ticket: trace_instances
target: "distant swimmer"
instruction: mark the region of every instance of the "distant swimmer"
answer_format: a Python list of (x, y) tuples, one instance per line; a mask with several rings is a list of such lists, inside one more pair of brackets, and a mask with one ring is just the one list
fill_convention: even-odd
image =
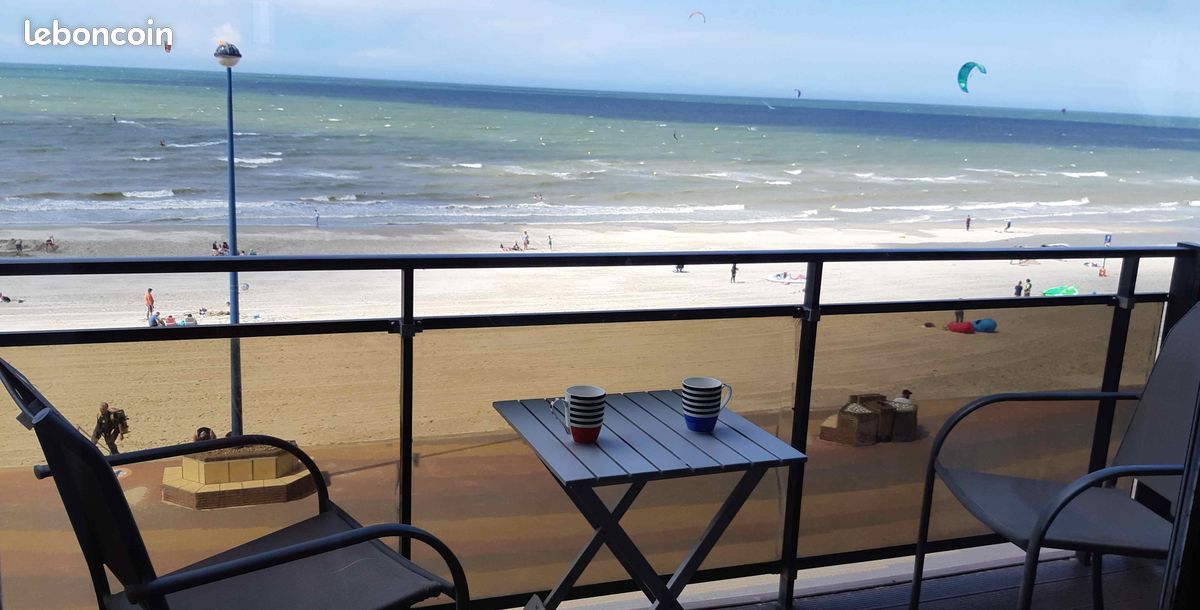
[(166, 146), (165, 139), (160, 139), (160, 147), (164, 147)]
[(677, 132), (673, 132), (673, 136), (674, 140), (678, 141), (679, 139)]
[(116, 122), (117, 122), (117, 116), (114, 114), (112, 117), (113, 121)]

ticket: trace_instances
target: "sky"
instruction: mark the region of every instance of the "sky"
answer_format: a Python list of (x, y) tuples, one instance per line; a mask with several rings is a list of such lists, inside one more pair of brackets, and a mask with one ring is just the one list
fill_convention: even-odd
[[(1156, 115), (1200, 116), (1200, 71), (1195, 41), (1200, 40), (1200, 2), (1144, 0), (877, 1), (873, 0), (646, 1), (448, 0), (43, 0), (0, 3), (0, 61), (184, 69), (217, 69), (211, 54), (219, 37), (237, 43), (245, 57), (237, 69), (262, 73), (323, 75), (514, 86), (776, 97), (792, 97), (798, 87), (807, 98), (1125, 112)], [(118, 27), (142, 25), (148, 17), (174, 30), (173, 52), (147, 48), (31, 48), (23, 42), (24, 22), (47, 27), (53, 18), (70, 27)], [(985, 64), (989, 73), (972, 77), (970, 95), (960, 92), (954, 75), (965, 60)]]

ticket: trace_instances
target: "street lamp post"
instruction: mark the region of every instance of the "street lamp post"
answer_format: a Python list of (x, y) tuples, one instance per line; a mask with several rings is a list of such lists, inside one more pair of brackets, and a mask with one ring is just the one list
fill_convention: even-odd
[[(236, 220), (234, 137), (233, 124), (232, 69), (240, 60), (242, 55), (235, 45), (220, 40), (214, 56), (219, 64), (227, 69), (227, 139), (228, 183), (228, 233), (229, 255), (238, 256)], [(242, 412), (240, 341), (239, 337), (232, 337), (230, 345), (231, 402), (231, 434), (237, 436), (243, 433)], [(232, 270), (229, 274), (229, 302), (230, 324), (240, 323), (238, 289), (238, 273)]]

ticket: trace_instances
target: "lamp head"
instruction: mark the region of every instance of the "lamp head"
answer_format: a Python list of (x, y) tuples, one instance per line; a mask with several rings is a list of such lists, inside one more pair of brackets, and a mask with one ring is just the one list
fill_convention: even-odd
[(220, 65), (229, 68), (234, 67), (240, 60), (242, 55), (236, 46), (223, 40), (219, 40), (217, 48), (214, 55)]

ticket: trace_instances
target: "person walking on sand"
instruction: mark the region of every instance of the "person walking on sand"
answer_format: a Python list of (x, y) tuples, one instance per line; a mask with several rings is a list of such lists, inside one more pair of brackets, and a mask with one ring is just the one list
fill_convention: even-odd
[(524, 231), (523, 242), (523, 250), (530, 250), (530, 239), (527, 231)]
[(104, 440), (110, 455), (120, 454), (116, 444), (116, 440), (123, 440), (124, 433), (128, 430), (127, 419), (123, 411), (118, 409), (111, 409), (107, 402), (101, 402), (91, 440), (96, 445), (100, 439)]
[(1024, 282), (1023, 291), (1023, 297), (1031, 297), (1032, 285), (1031, 281), (1028, 277)]
[(1019, 297), (1022, 295), (1023, 289), (1022, 283), (1019, 280), (1014, 286), (1014, 297)]
[(959, 309), (954, 312), (956, 322), (960, 323), (964, 321), (965, 314), (964, 310)]
[(314, 224), (315, 228), (319, 228), (320, 215), (318, 210), (314, 209)]
[(965, 223), (966, 231), (970, 231), (972, 218), (969, 214), (965, 219)]
[(738, 269), (736, 263), (734, 263), (731, 268), (730, 283), (736, 283), (736, 277)]
[(1006, 224), (1006, 225), (1004, 229), (1004, 232), (1010, 232), (1012, 225), (1012, 221), (1007, 219)]
[(144, 299), (145, 304), (147, 309), (146, 314), (146, 319), (149, 320), (154, 312), (155, 299), (152, 293), (152, 288), (148, 288), (145, 294)]
[(547, 234), (548, 248), (548, 249), (552, 251), (553, 247), (552, 236), (548, 235)]

